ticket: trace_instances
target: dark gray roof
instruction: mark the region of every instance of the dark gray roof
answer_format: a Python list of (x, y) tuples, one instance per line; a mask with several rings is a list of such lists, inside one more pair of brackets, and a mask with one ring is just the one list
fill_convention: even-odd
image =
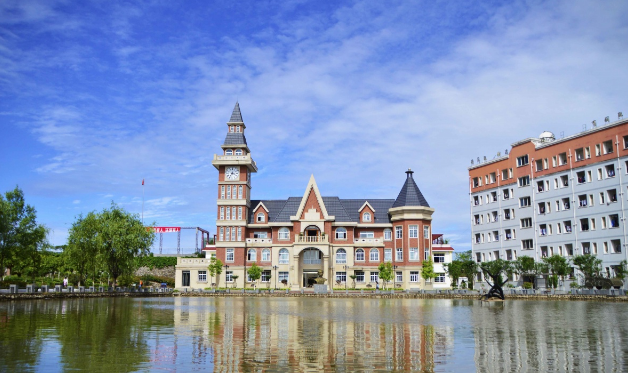
[[(322, 197), (329, 216), (334, 216), (336, 222), (359, 222), (359, 210), (367, 200), (375, 211), (374, 223), (390, 223), (390, 218), (388, 214), (388, 209), (392, 207), (394, 200), (390, 199), (340, 199), (337, 197)], [(251, 210), (249, 211), (248, 222), (253, 224), (254, 220), (253, 211), (261, 201), (269, 211), (269, 222), (281, 222), (290, 223), (290, 217), (296, 215), (298, 209), (303, 197), (291, 197), (286, 200), (251, 200)]]
[(392, 207), (413, 206), (420, 206), (429, 207), (429, 205), (416, 184), (412, 176), (413, 171), (409, 170), (405, 173), (407, 174), (407, 178), (399, 194)]
[(223, 145), (247, 145), (246, 139), (243, 133), (234, 133), (228, 132)]
[(237, 101), (236, 103), (230, 118), (229, 123), (243, 123), (243, 119), (242, 118), (240, 109), (239, 104)]

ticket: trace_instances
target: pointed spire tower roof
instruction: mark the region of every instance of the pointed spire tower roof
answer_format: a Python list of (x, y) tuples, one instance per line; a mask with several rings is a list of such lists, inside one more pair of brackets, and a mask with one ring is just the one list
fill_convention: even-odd
[(239, 102), (236, 102), (235, 106), (231, 115), (230, 119), (228, 123), (243, 123), (243, 121), (239, 105)]
[(430, 207), (414, 180), (412, 176), (414, 172), (410, 169), (406, 170), (407, 178), (399, 194), (392, 207), (392, 208), (410, 206), (415, 206)]

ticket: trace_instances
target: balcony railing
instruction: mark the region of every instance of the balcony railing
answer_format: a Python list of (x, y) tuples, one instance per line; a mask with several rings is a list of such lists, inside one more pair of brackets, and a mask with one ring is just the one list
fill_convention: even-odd
[(297, 236), (296, 239), (296, 243), (328, 243), (328, 236), (326, 235), (324, 236)]
[(263, 243), (268, 244), (272, 243), (272, 239), (270, 238), (247, 238), (246, 241), (248, 243)]
[(354, 238), (354, 242), (355, 244), (368, 245), (383, 245), (383, 239), (381, 238)]

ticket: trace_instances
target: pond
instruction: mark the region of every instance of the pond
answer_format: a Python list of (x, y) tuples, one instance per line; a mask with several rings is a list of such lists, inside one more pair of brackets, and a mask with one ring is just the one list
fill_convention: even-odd
[(377, 372), (400, 371), (468, 372), (505, 371), (627, 371), (628, 347), (627, 306), (620, 303), (557, 301), (510, 301), (488, 304), (473, 300), (274, 297), (175, 297), (171, 298), (99, 298), (7, 301), (0, 303), (0, 371), (34, 371), (57, 372), (70, 370), (97, 372), (166, 371), (280, 371), (358, 371)]

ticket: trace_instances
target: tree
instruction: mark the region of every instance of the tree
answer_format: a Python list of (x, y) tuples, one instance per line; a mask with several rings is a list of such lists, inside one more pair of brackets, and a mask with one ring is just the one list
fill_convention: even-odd
[(550, 257), (546, 257), (542, 259), (545, 265), (546, 269), (544, 272), (548, 273), (547, 284), (554, 289), (558, 287), (559, 277), (563, 277), (569, 274), (570, 267), (569, 262), (565, 257), (558, 255), (553, 255)]
[(261, 276), (262, 272), (262, 269), (255, 264), (253, 264), (247, 271), (248, 275), (252, 282), (257, 282)]
[[(484, 275), (485, 280), (490, 287), (491, 285), (489, 292), (485, 295), (485, 299), (489, 299), (495, 297), (503, 300), (504, 296), (502, 287), (508, 282), (510, 277), (514, 271), (513, 270), (513, 263), (502, 259), (496, 259), (495, 261), (483, 262), (479, 265)], [(489, 282), (493, 280), (493, 283)]]
[(615, 273), (615, 277), (619, 279), (624, 280), (625, 278), (628, 274), (628, 263), (626, 260), (622, 260), (619, 264), (619, 265), (614, 267)]
[(215, 276), (216, 278), (216, 287), (218, 282), (219, 277), (222, 272), (222, 268), (223, 264), (221, 260), (213, 256), (212, 256), (210, 260), (210, 265), (209, 263), (208, 269), (210, 277), (211, 278)]
[(429, 260), (424, 260), (422, 264), (422, 268), (421, 275), (423, 279), (427, 282), (432, 281), (430, 280), (434, 278), (437, 276), (435, 272), (434, 271), (433, 263), (430, 258)]
[(357, 275), (355, 275), (355, 273), (349, 276), (352, 279), (353, 283), (353, 287), (355, 290), (356, 282)]
[(3, 276), (6, 268), (15, 268), (17, 272), (26, 271), (34, 264), (38, 264), (37, 258), (42, 250), (47, 244), (46, 238), (48, 231), (46, 227), (37, 223), (36, 218), (36, 210), (31, 206), (26, 204), (22, 190), (17, 187), (12, 191), (6, 192), (4, 198), (0, 193), (0, 272)]
[(237, 287), (236, 286), (236, 282), (239, 277), (238, 275), (232, 275), (233, 284), (233, 288)]
[(380, 263), (378, 267), (379, 273), (379, 277), (384, 283), (384, 289), (386, 288), (386, 284), (393, 279), (393, 268), (392, 263), (388, 262), (385, 263)]
[(602, 260), (595, 256), (588, 254), (578, 255), (573, 258), (573, 264), (576, 265), (584, 278), (584, 286), (587, 288), (612, 286), (605, 280), (601, 274), (602, 266), (601, 268)]
[(472, 258), (472, 254), (470, 250), (465, 252), (459, 253), (456, 254), (456, 258), (450, 263), (445, 263), (444, 267), (446, 271), (451, 278), (454, 283), (457, 284), (459, 277), (467, 277), (469, 284), (469, 288), (473, 290), (473, 284), (475, 276), (478, 271), (478, 265)]
[(73, 224), (69, 231), (68, 243), (64, 250), (64, 255), (67, 263), (76, 271), (79, 276), (79, 287), (81, 282), (86, 280), (88, 272), (93, 275), (92, 279), (95, 281), (99, 258), (100, 247), (99, 234), (100, 222), (98, 216), (94, 212), (90, 212), (85, 217), (81, 214)]

